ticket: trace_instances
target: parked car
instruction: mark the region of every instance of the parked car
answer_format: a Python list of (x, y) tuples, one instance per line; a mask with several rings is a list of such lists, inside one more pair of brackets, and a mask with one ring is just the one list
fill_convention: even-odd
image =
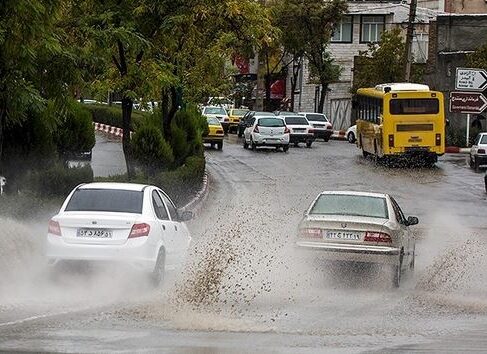
[(325, 114), (321, 113), (307, 112), (299, 112), (300, 115), (304, 115), (312, 126), (314, 130), (314, 134), (316, 138), (322, 138), (326, 143), (330, 138), (333, 133), (333, 128), (332, 124)]
[(230, 121), (229, 128), (229, 132), (235, 131), (233, 132), (238, 133), (238, 129), (241, 118), (250, 110), (246, 109), (230, 109), (228, 112), (229, 117)]
[(289, 144), (290, 132), (283, 119), (275, 116), (266, 116), (262, 117), (258, 116), (250, 119), (244, 132), (244, 139), (243, 146), (246, 150), (250, 146), (254, 151), (257, 147), (264, 146), (269, 146), (277, 149), (282, 148), (285, 153), (289, 148)]
[(241, 119), (238, 126), (238, 137), (242, 137), (247, 126), (250, 121), (253, 117), (262, 116), (273, 116), (274, 114), (270, 112), (254, 111), (248, 111)]
[(315, 139), (314, 132), (313, 128), (305, 117), (300, 115), (286, 115), (282, 117), (290, 131), (290, 143), (297, 146), (301, 143), (305, 143), (307, 148), (311, 148), (312, 144)]
[(218, 150), (222, 150), (224, 137), (224, 131), (219, 120), (214, 117), (207, 117), (208, 127), (209, 127), (209, 131), (208, 135), (203, 137), (203, 143), (210, 144), (213, 149), (216, 144)]
[(471, 167), (478, 171), (481, 165), (487, 164), (487, 132), (480, 132), (477, 136), (471, 149), (469, 159)]
[(205, 106), (203, 109), (202, 114), (206, 117), (212, 117), (217, 118), (220, 122), (223, 128), (225, 135), (228, 131), (230, 120), (227, 112), (223, 107), (211, 106)]
[(191, 218), (191, 212), (179, 213), (174, 204), (164, 191), (154, 186), (128, 183), (89, 183), (74, 188), (64, 202), (58, 214), (49, 221), (45, 252), (50, 264), (54, 265), (61, 261), (111, 262), (127, 264), (146, 273), (156, 286), (163, 280), (166, 269), (173, 269), (182, 265), (191, 240), (190, 234), (184, 222)]
[(355, 143), (356, 141), (356, 131), (357, 127), (356, 125), (352, 125), (354, 126), (349, 127), (346, 132), (346, 137), (349, 143)]
[(407, 270), (414, 268), (415, 254), (415, 241), (409, 227), (418, 223), (418, 219), (414, 217), (405, 217), (397, 202), (389, 194), (363, 192), (343, 191), (324, 191), (311, 203), (299, 225), (296, 245), (300, 249), (307, 250), (321, 259), (332, 261), (357, 262), (382, 264), (392, 271), (393, 286), (399, 287), (402, 273)]

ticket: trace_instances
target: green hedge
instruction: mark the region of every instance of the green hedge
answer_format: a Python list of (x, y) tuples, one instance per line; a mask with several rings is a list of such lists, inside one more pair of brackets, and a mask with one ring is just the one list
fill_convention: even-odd
[[(122, 109), (118, 106), (98, 105), (84, 105), (91, 113), (94, 122), (105, 124), (117, 127), (122, 128)], [(131, 130), (135, 131), (143, 124), (145, 120), (149, 118), (152, 115), (149, 113), (132, 110), (132, 123)]]
[[(466, 147), (466, 128), (455, 128), (450, 125), (446, 129), (446, 145), (449, 146)], [(477, 128), (470, 128), (469, 135), (469, 146), (473, 145), (474, 141), (477, 136), (482, 130)]]
[(55, 164), (51, 167), (44, 170), (35, 170), (26, 175), (22, 185), (26, 186), (25, 190), (32, 194), (42, 198), (49, 197), (66, 197), (73, 188), (82, 183), (89, 183), (93, 181), (93, 172), (91, 166), (67, 168), (60, 164)]

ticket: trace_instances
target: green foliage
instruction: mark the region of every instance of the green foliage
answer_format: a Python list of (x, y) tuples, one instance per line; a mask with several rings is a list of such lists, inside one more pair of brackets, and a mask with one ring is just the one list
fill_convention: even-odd
[(62, 164), (57, 163), (46, 169), (41, 169), (35, 170), (26, 175), (22, 184), (24, 190), (42, 198), (48, 197), (67, 196), (73, 188), (82, 183), (89, 183), (93, 181), (93, 172), (90, 166), (68, 168), (63, 166)]
[(472, 68), (478, 68), (487, 70), (487, 43), (478, 47), (476, 51), (472, 53), (467, 56), (467, 65)]
[[(466, 128), (461, 128), (453, 127), (450, 123), (450, 125), (446, 127), (446, 146), (466, 147)], [(469, 146), (472, 146), (477, 136), (482, 130), (480, 129), (471, 127), (469, 131)]]
[(46, 220), (57, 212), (66, 196), (64, 196), (57, 198), (42, 198), (29, 192), (25, 191), (23, 193), (17, 194), (4, 194), (0, 199), (0, 215), (16, 219), (29, 219), (31, 220), (36, 218)]
[(162, 172), (149, 179), (150, 183), (158, 186), (164, 190), (178, 206), (181, 206), (188, 202), (200, 188), (205, 170), (205, 161), (204, 157), (192, 156), (187, 158), (185, 164), (175, 170), (171, 171)]
[(177, 165), (182, 165), (188, 156), (195, 155), (203, 155), (202, 140), (203, 134), (208, 133), (208, 126), (207, 121), (195, 107), (189, 107), (185, 109), (177, 112), (171, 126), (171, 145), (173, 149)]
[[(88, 105), (84, 106), (91, 112), (93, 122), (101, 123), (106, 124), (117, 127), (122, 128), (122, 111), (120, 107), (116, 106), (100, 105), (95, 104), (93, 105)], [(132, 124), (131, 129), (135, 131), (150, 117), (151, 113), (132, 111)]]
[[(405, 47), (405, 42), (402, 37), (400, 29), (397, 28), (390, 31), (383, 32), (381, 39), (378, 43), (368, 43), (368, 50), (360, 52), (357, 65), (354, 71), (354, 82), (352, 92), (356, 92), (359, 87), (373, 87), (378, 84), (404, 81), (406, 52)], [(413, 65), (412, 70), (412, 79), (416, 82), (423, 82), (422, 78), (423, 70), (422, 66)]]
[(170, 168), (174, 162), (173, 152), (170, 145), (165, 141), (160, 130), (152, 125), (143, 125), (134, 134), (131, 141), (134, 157), (144, 168), (147, 174), (154, 174), (156, 171)]
[(88, 110), (82, 105), (75, 101), (71, 101), (68, 106), (68, 111), (64, 119), (59, 126), (55, 133), (55, 139), (58, 151), (60, 156), (67, 157), (80, 152), (91, 151), (91, 150), (95, 144), (95, 136), (92, 122), (92, 117), (89, 110)]

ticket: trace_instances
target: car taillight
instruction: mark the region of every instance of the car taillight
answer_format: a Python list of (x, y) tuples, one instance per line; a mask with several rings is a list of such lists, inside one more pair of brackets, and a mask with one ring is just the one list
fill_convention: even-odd
[(391, 239), (390, 235), (382, 232), (368, 232), (370, 231), (366, 232), (364, 239), (364, 241), (373, 242), (392, 243), (392, 239)]
[(138, 224), (134, 224), (129, 235), (129, 238), (135, 238), (139, 237), (148, 236), (150, 231), (150, 225), (149, 225), (145, 223), (140, 223)]
[(485, 149), (478, 149), (478, 154), (485, 154), (486, 153)]
[(289, 134), (290, 133), (290, 129), (286, 126), (284, 132), (284, 134)]
[(441, 134), (437, 133), (439, 134), (436, 134), (435, 143), (436, 141), (436, 146), (441, 146)]
[(389, 134), (388, 138), (389, 142), (389, 147), (394, 147), (394, 136), (393, 134)]
[(300, 230), (300, 237), (305, 238), (309, 238), (320, 239), (321, 237), (321, 229), (313, 228), (304, 228)]
[(62, 236), (61, 230), (60, 226), (58, 222), (53, 220), (50, 220), (48, 224), (48, 233), (59, 236)]
[(258, 133), (259, 133), (259, 130), (258, 126), (255, 126), (253, 132)]
[(223, 130), (218, 130), (217, 129), (216, 134), (223, 134), (224, 133)]

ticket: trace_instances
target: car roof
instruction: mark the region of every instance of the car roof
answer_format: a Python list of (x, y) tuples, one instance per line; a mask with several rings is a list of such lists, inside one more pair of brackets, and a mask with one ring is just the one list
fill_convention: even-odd
[(258, 116), (265, 116), (263, 115), (273, 117), (277, 116), (272, 112), (258, 111), (253, 111), (254, 116), (260, 115)]
[(271, 114), (272, 115), (264, 116), (257, 116), (254, 118), (259, 119), (267, 119), (269, 118), (274, 119), (278, 119), (283, 120), (283, 117), (276, 116)]
[(344, 195), (363, 196), (374, 197), (385, 198), (389, 198), (389, 195), (384, 193), (373, 192), (357, 191), (324, 191), (319, 194), (321, 195)]
[(116, 189), (132, 191), (141, 191), (145, 188), (149, 186), (148, 185), (133, 183), (128, 183), (108, 182), (94, 182), (96, 183), (92, 183), (84, 184), (78, 187), (78, 189)]

